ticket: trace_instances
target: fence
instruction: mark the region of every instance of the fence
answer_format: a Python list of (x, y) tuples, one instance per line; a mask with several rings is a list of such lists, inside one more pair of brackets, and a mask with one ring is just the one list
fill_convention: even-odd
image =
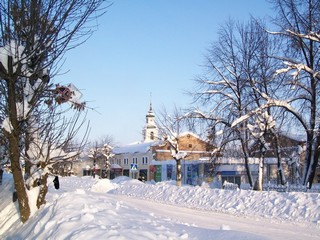
[[(320, 193), (320, 184), (313, 184), (312, 188), (310, 190), (308, 186), (294, 184), (290, 184), (288, 183), (285, 185), (272, 184), (268, 183), (263, 185), (263, 191), (268, 191), (287, 192), (305, 192), (316, 193)], [(225, 181), (224, 182), (222, 185), (222, 188), (226, 190), (235, 190), (239, 189), (239, 188), (238, 184), (232, 183)], [(247, 186), (249, 185), (243, 184), (242, 183), (240, 188), (244, 190), (251, 190), (253, 189)]]
[(282, 185), (272, 184), (268, 183), (263, 185), (263, 189), (264, 191), (268, 191), (287, 192), (307, 192), (316, 193), (320, 193), (320, 185), (318, 184), (314, 184), (310, 190), (309, 187), (304, 185), (295, 184), (291, 184), (287, 183), (286, 185)]

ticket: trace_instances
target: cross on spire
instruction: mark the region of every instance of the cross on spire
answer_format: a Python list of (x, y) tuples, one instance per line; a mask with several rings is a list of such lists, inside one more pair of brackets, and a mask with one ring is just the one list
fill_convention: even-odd
[(152, 112), (152, 93), (150, 91), (150, 103), (149, 112)]

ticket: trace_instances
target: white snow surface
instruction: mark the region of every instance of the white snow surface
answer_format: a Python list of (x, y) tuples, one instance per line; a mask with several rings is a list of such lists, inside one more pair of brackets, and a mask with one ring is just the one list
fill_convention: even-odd
[(8, 117), (7, 116), (1, 124), (0, 122), (0, 127), (5, 129), (8, 133), (12, 133), (11, 132), (13, 128), (11, 123)]
[(130, 144), (120, 147), (116, 147), (111, 151), (115, 154), (132, 153), (144, 153), (148, 152), (153, 144), (156, 144), (153, 142), (138, 142)]
[(20, 60), (22, 63), (26, 63), (27, 62), (26, 57), (24, 54), (24, 47), (18, 44), (16, 41), (12, 40), (11, 42), (3, 47), (0, 47), (0, 62), (8, 73), (8, 58), (11, 57), (12, 57), (12, 62), (14, 69), (12, 70), (16, 71), (17, 65), (17, 64)]
[(320, 193), (293, 193), (261, 192), (242, 190), (234, 191), (210, 188), (206, 185), (200, 186), (187, 186), (177, 187), (173, 181), (156, 183), (152, 182), (145, 183), (125, 177), (120, 177), (113, 180), (103, 179), (95, 179), (91, 177), (60, 177), (60, 189), (55, 191), (51, 177), (47, 199), (47, 203), (43, 206), (24, 224), (20, 223), (17, 211), (17, 203), (12, 202), (13, 181), (11, 174), (4, 174), (3, 182), (0, 186), (0, 239), (125, 239), (248, 239), (320, 239)]

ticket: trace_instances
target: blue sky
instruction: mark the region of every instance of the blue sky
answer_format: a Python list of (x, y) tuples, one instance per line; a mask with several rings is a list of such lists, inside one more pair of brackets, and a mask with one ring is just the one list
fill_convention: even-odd
[(183, 108), (188, 107), (193, 100), (184, 92), (193, 90), (195, 85), (194, 81), (195, 77), (203, 72), (201, 65), (204, 60), (204, 55), (211, 42), (217, 41), (217, 32), (222, 24), (230, 18), (242, 21), (246, 21), (251, 14), (256, 17), (264, 17), (271, 14), (271, 6), (263, 0), (123, 0), (114, 0), (107, 13), (97, 20), (98, 29), (88, 41), (79, 47), (68, 52), (66, 56), (66, 61), (61, 71), (70, 71), (66, 74), (58, 77), (56, 81), (64, 83), (73, 83), (82, 91), (84, 100), (88, 101), (88, 106), (95, 108), (95, 112), (90, 110), (87, 117), (91, 124), (90, 140), (99, 140), (102, 136), (110, 135), (120, 145), (142, 140), (141, 132), (145, 122), (145, 116), (149, 108), (150, 94), (152, 92), (152, 102), (155, 112), (159, 111), (164, 107), (170, 112), (174, 105)]

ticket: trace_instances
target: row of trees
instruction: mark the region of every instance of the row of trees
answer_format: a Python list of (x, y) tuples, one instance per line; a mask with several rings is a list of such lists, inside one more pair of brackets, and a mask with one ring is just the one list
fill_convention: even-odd
[(319, 55), (320, 45), (320, 0), (273, 0), (272, 3), (276, 13), (269, 26), (276, 31), (270, 31), (266, 22), (252, 18), (246, 23), (242, 23), (230, 20), (223, 25), (219, 32), (219, 39), (210, 46), (206, 58), (206, 72), (197, 78), (198, 90), (194, 97), (196, 102), (203, 106), (188, 112), (185, 117), (203, 120), (218, 138), (215, 139), (221, 151), (232, 144), (239, 146), (244, 159), (250, 185), (254, 184), (249, 167), (249, 157), (250, 143), (254, 141), (260, 144), (262, 154), (268, 147), (265, 141), (265, 135), (268, 134), (274, 137), (277, 150), (278, 166), (278, 172), (282, 185), (286, 181), (282, 170), (281, 153), (279, 146), (279, 133), (290, 129), (295, 132), (304, 133), (306, 150), (302, 183), (307, 186), (311, 187), (316, 171), (320, 151), (319, 86), (320, 74), (319, 69), (320, 59)]

